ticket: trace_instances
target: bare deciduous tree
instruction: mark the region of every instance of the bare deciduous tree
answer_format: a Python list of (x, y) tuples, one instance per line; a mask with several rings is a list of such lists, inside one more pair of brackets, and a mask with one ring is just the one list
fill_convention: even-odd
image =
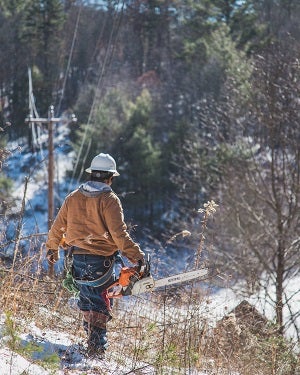
[[(252, 81), (253, 96), (246, 115), (241, 121), (243, 136), (233, 144), (227, 147), (230, 163), (225, 163), (222, 198), (223, 216), (223, 252), (231, 268), (236, 270), (237, 274), (245, 277), (252, 292), (264, 283), (265, 291), (275, 310), (278, 329), (281, 334), (291, 325), (295, 326), (299, 338), (296, 322), (299, 314), (291, 309), (294, 296), (288, 294), (287, 284), (299, 270), (300, 178), (300, 157), (299, 142), (300, 136), (299, 119), (299, 72), (297, 60), (296, 44), (288, 45), (288, 37), (284, 44), (272, 44), (263, 56), (259, 56), (255, 59)], [(285, 323), (283, 318), (285, 308), (291, 319)], [(275, 296), (270, 292), (275, 289)]]

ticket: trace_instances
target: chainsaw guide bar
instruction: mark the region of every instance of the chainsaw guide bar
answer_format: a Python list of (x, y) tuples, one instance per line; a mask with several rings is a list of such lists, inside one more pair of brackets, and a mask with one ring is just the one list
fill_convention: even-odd
[(158, 288), (189, 281), (204, 278), (208, 273), (208, 268), (204, 268), (196, 270), (186, 272), (174, 275), (160, 279), (155, 280), (148, 271), (146, 276), (136, 267), (129, 268), (124, 266), (121, 271), (119, 279), (113, 284), (108, 289), (108, 298), (115, 298), (132, 295), (138, 295), (146, 292), (150, 292)]

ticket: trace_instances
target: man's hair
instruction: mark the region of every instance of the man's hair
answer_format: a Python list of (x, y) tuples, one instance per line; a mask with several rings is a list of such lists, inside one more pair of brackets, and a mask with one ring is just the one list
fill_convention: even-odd
[(107, 180), (113, 176), (113, 172), (104, 171), (92, 170), (90, 177), (91, 182), (92, 181), (96, 181), (103, 182), (106, 180)]

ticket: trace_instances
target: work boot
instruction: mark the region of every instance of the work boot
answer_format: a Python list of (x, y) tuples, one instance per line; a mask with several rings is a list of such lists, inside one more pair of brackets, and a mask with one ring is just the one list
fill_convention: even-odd
[(92, 311), (84, 311), (83, 314), (84, 318), (83, 323), (84, 328), (88, 336), (87, 342), (88, 344), (88, 348), (87, 352), (89, 356), (96, 357), (103, 359), (105, 351), (108, 346), (107, 337), (106, 324), (110, 317), (100, 312)]
[(87, 353), (88, 351), (88, 356), (93, 358), (96, 357), (100, 359), (104, 359), (105, 355), (105, 350), (107, 349), (108, 345), (107, 338), (106, 333), (107, 335), (106, 329), (102, 329), (97, 327), (91, 326), (90, 327), (87, 343), (88, 345)]

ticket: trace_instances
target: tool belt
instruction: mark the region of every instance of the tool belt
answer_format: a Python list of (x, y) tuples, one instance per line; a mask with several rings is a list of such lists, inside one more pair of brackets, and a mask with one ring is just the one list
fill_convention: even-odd
[(73, 272), (73, 267), (72, 270), (72, 274), (76, 284), (83, 285), (91, 287), (99, 287), (103, 285), (109, 281), (112, 275), (114, 270), (114, 266), (115, 260), (113, 257), (111, 260), (111, 263), (109, 268), (106, 272), (105, 274), (98, 278), (93, 280), (87, 280), (83, 279), (75, 278)]
[[(96, 279), (92, 280), (80, 279), (75, 277), (74, 275), (72, 261), (70, 262), (69, 267), (67, 267), (68, 271), (67, 274), (69, 278), (71, 276), (74, 282), (72, 288), (77, 285), (85, 285), (91, 287), (98, 287), (102, 286), (108, 282), (111, 278), (114, 271), (114, 266), (116, 262), (125, 265), (119, 251), (117, 251), (112, 255), (105, 257), (110, 263), (108, 270), (100, 277)], [(87, 252), (83, 249), (74, 246), (69, 249), (67, 257), (72, 260), (72, 254), (87, 254)], [(68, 285), (71, 285), (70, 280), (69, 281)], [(69, 291), (72, 287), (67, 288)], [(91, 254), (90, 251), (88, 254)]]

